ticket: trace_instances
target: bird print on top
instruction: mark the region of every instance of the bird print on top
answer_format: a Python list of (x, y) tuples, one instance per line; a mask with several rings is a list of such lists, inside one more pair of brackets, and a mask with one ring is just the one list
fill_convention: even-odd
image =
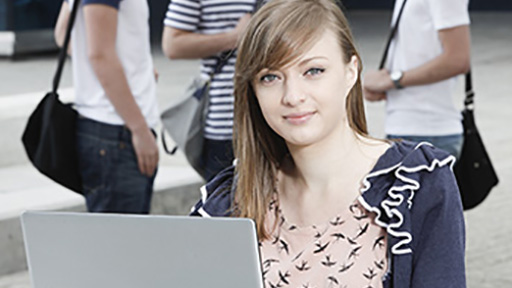
[(273, 227), (277, 215), (278, 219), (276, 230), (272, 231), (270, 239), (260, 243), (264, 283), (266, 288), (282, 287), (280, 288), (326, 288), (333, 287), (356, 288), (382, 288), (382, 280), (387, 270), (388, 265), (386, 256), (387, 242), (385, 230), (374, 223), (375, 215), (365, 210), (356, 199), (349, 207), (340, 207), (340, 213), (324, 224), (306, 227), (302, 227), (288, 222), (279, 207), (279, 203), (276, 192), (270, 204), (265, 223), (266, 227)]

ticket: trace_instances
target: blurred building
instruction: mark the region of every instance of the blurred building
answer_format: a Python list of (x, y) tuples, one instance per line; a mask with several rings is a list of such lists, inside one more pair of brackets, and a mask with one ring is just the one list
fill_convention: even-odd
[[(475, 11), (512, 11), (512, 0), (470, 0), (470, 10)], [(367, 9), (371, 10), (380, 9), (392, 9), (393, 7), (394, 0), (341, 0), (347, 9)]]
[(0, 55), (5, 56), (11, 56), (15, 54), (19, 54), (52, 50), (56, 49), (53, 39), (53, 34), (52, 29), (59, 11), (62, 0), (0, 0)]
[[(57, 49), (53, 40), (53, 26), (56, 20), (63, 0), (0, 0), (0, 56), (12, 56), (20, 54), (24, 54), (49, 51), (53, 51)], [(169, 0), (147, 0), (150, 6), (151, 14), (151, 19), (150, 23), (152, 31), (152, 41), (159, 42), (162, 29), (162, 19), (164, 18)], [(359, 9), (372, 10), (392, 10), (394, 0), (342, 0), (347, 10)], [(512, 11), (512, 0), (470, 0), (470, 10), (497, 11)]]

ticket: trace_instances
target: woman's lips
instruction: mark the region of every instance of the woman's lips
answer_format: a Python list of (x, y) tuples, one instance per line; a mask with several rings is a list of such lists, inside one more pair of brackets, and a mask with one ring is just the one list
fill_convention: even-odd
[(311, 119), (316, 112), (312, 111), (314, 112), (305, 112), (293, 113), (285, 115), (284, 117), (288, 123), (295, 125), (299, 125), (305, 123), (310, 119)]

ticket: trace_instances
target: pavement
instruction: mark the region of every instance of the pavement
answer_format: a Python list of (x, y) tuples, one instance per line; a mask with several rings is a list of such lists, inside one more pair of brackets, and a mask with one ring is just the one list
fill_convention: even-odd
[[(475, 113), (476, 121), (500, 180), (499, 184), (482, 204), (475, 209), (465, 212), (467, 244), (466, 263), (468, 288), (512, 287), (512, 221), (508, 214), (512, 206), (512, 129), (512, 114), (510, 110), (512, 106), (512, 30), (512, 13), (489, 13), (479, 12), (471, 14), (472, 24), (472, 61), (476, 108)], [(5, 169), (6, 173), (0, 173), (0, 197), (18, 193), (6, 189), (13, 183), (20, 182), (32, 189), (37, 189), (38, 182), (27, 181), (16, 169), (24, 171), (30, 169), (19, 143), (8, 139), (13, 138), (19, 139), (26, 115), (32, 108), (31, 103), (37, 103), (49, 86), (49, 80), (55, 68), (55, 56), (38, 56), (13, 61), (0, 58), (0, 130), (3, 134), (0, 138), (0, 170)], [(350, 12), (349, 17), (366, 69), (376, 67), (388, 32), (389, 12)], [(154, 48), (155, 67), (159, 70), (158, 97), (162, 109), (175, 93), (181, 93), (197, 70), (198, 61), (168, 61), (162, 54), (157, 44)], [(383, 136), (383, 125), (385, 116), (383, 103), (366, 103), (370, 134), (379, 137)], [(24, 288), (31, 287), (27, 271), (18, 271), (0, 277), (0, 288)], [(188, 169), (184, 156), (180, 154), (174, 157), (162, 156), (161, 165), (168, 167)], [(62, 85), (65, 93), (72, 93), (72, 78), (68, 68), (64, 74)], [(454, 101), (462, 108), (463, 90), (462, 80)], [(4, 197), (0, 206), (0, 215), (12, 204), (10, 198)], [(5, 252), (0, 250), (0, 262)]]

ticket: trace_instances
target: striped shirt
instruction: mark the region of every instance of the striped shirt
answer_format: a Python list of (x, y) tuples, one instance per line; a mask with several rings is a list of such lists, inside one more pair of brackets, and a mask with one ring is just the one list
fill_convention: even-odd
[[(223, 33), (227, 32), (235, 28), (240, 18), (245, 14), (253, 12), (257, 0), (172, 0), (168, 7), (164, 23), (167, 26), (178, 29), (208, 35)], [(209, 94), (210, 98), (210, 103), (205, 126), (205, 137), (212, 140), (231, 140), (233, 127), (233, 112), (234, 104), (233, 87), (234, 67), (236, 60), (236, 53), (233, 53), (220, 72), (214, 75)], [(221, 54), (201, 59), (201, 76), (207, 79), (209, 74), (214, 70)]]

